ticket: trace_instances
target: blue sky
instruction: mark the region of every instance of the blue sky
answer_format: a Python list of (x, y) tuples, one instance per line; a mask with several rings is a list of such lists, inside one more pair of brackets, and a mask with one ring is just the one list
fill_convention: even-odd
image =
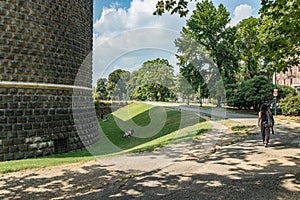
[[(158, 0), (94, 0), (94, 10), (93, 25), (94, 29), (93, 72), (93, 85), (95, 85), (97, 79), (101, 77), (106, 77), (114, 70), (120, 68), (130, 71), (136, 70), (144, 62), (158, 57), (168, 59), (171, 64), (175, 67), (175, 71), (178, 71), (178, 67), (176, 67), (176, 58), (175, 60), (176, 49), (174, 45), (174, 40), (180, 36), (180, 32), (186, 21), (189, 17), (185, 18), (181, 18), (177, 15), (172, 15), (166, 14), (162, 16), (153, 16), (152, 14), (155, 8), (155, 4)], [(213, 0), (214, 5), (216, 6), (222, 3), (231, 14), (231, 19), (230, 26), (234, 26), (241, 20), (250, 16), (258, 16), (258, 11), (260, 7), (260, 0)], [(190, 10), (194, 10), (195, 2), (189, 5)]]

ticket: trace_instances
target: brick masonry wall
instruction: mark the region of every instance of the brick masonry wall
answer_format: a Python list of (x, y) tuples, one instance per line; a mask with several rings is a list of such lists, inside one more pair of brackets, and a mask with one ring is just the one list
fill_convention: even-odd
[(92, 83), (92, 4), (92, 0), (53, 0), (49, 1), (39, 0), (16, 0), (4, 1), (0, 0), (0, 7), (0, 161), (26, 158), (50, 155), (56, 152), (57, 148), (54, 144), (61, 139), (66, 146), (66, 151), (78, 150), (95, 143), (99, 140), (98, 126), (92, 101), (91, 87)]

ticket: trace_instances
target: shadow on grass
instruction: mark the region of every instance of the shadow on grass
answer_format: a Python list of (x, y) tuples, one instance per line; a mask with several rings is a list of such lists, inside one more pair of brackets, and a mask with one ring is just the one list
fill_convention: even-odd
[[(151, 151), (155, 149), (160, 148), (170, 143), (177, 143), (186, 139), (190, 139), (196, 134), (195, 130), (188, 130), (188, 127), (192, 127), (200, 123), (206, 121), (193, 113), (189, 112), (166, 109), (166, 119), (150, 119), (149, 112), (156, 112), (157, 107), (154, 107), (149, 110), (139, 114), (131, 119), (133, 121), (125, 121), (111, 114), (107, 116), (109, 120), (101, 121), (99, 119), (99, 124), (101, 132), (100, 135), (100, 142), (94, 147), (89, 149), (95, 156), (116, 153), (124, 151), (127, 152), (132, 152)], [(137, 127), (133, 136), (127, 138), (123, 137), (124, 132), (132, 128), (131, 123), (134, 122)], [(154, 128), (149, 128), (149, 123), (154, 123)], [(158, 131), (152, 129), (162, 127)]]

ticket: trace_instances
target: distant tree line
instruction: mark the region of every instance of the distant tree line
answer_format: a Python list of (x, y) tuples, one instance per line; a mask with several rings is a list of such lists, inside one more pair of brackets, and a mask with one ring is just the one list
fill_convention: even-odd
[[(273, 90), (272, 77), (275, 72), (284, 71), (290, 67), (299, 64), (299, 56), (300, 38), (299, 33), (300, 23), (297, 13), (300, 9), (298, 0), (294, 1), (290, 0), (279, 1), (263, 0), (259, 18), (251, 17), (243, 20), (235, 26), (229, 26), (230, 14), (222, 4), (215, 7), (211, 1), (205, 0), (197, 3), (196, 8), (182, 29), (180, 37), (174, 41), (177, 48), (177, 56), (180, 73), (175, 78), (172, 66), (164, 59), (158, 59), (145, 62), (140, 69), (131, 73), (120, 69), (113, 72), (109, 75), (108, 80), (102, 78), (98, 80), (96, 90), (99, 99), (110, 99), (114, 98), (127, 99), (165, 101), (172, 99), (176, 99), (179, 95), (185, 98), (195, 95), (198, 99), (210, 97), (214, 98), (219, 106), (223, 103), (236, 107), (258, 109), (262, 103), (273, 101)], [(184, 16), (188, 13), (187, 7), (188, 1), (183, 0), (177, 1), (171, 1), (159, 0), (154, 14), (161, 15), (166, 11)], [(278, 100), (298, 95), (293, 89), (280, 86)]]

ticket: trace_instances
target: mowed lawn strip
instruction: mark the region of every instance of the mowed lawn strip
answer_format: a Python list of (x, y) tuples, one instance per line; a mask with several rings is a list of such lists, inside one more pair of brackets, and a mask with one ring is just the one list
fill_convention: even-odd
[(210, 127), (209, 123), (200, 118), (195, 114), (190, 112), (165, 109), (165, 113), (166, 117), (163, 121), (163, 126), (161, 130), (151, 137), (139, 138), (135, 137), (127, 138), (123, 138), (124, 131), (119, 128), (118, 124), (116, 124), (115, 118), (122, 121), (126, 124), (127, 120), (132, 120), (132, 121), (142, 127), (151, 124), (150, 112), (155, 113), (156, 111), (160, 114), (163, 108), (156, 107), (141, 103), (133, 103), (111, 114), (107, 115), (108, 121), (106, 122), (99, 119), (100, 135), (100, 141), (93, 147), (88, 150), (84, 150), (45, 157), (0, 162), (0, 173), (4, 173), (20, 171), (28, 169), (40, 168), (80, 162), (85, 162), (90, 160), (94, 160), (99, 156), (112, 156), (118, 154), (133, 152), (151, 151), (171, 143), (175, 143), (194, 138), (198, 133), (205, 134)]

